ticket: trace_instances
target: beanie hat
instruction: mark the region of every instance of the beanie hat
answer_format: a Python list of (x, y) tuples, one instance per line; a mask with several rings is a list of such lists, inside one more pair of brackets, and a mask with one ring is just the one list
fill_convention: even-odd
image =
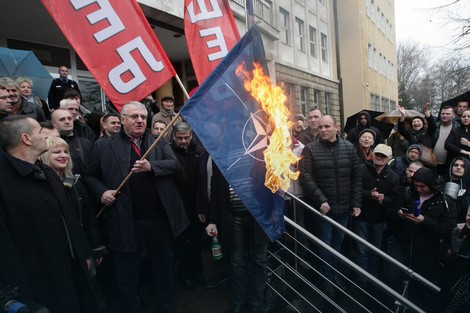
[(366, 128), (362, 130), (359, 134), (359, 139), (363, 134), (364, 133), (368, 132), (372, 134), (374, 141), (376, 140), (376, 132), (373, 130), (369, 128)]

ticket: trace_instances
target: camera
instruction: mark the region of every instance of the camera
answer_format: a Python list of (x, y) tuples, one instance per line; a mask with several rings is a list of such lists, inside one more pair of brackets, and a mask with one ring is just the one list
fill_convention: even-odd
[(19, 297), (19, 292), (18, 287), (8, 285), (4, 288), (0, 283), (0, 313), (50, 313), (49, 310), (42, 306), (41, 305), (33, 304), (29, 306), (17, 300)]

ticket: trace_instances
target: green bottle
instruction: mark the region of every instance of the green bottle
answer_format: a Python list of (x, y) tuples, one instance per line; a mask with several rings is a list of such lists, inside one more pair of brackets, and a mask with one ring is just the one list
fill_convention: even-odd
[(223, 256), (221, 248), (221, 245), (216, 235), (213, 235), (212, 238), (212, 254), (214, 259), (216, 260), (220, 260)]

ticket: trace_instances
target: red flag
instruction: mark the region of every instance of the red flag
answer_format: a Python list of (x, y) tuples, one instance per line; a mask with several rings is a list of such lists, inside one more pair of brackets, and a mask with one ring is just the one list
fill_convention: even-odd
[(140, 100), (158, 88), (175, 75), (175, 71), (139, 6), (135, 0), (68, 0), (42, 0), (42, 2), (79, 56), (115, 106), (120, 110), (123, 104), (133, 100)]
[(189, 52), (199, 85), (202, 83), (209, 74), (221, 61), (227, 54), (230, 49), (236, 44), (240, 37), (231, 9), (227, 0), (185, 0), (185, 35), (187, 42)]

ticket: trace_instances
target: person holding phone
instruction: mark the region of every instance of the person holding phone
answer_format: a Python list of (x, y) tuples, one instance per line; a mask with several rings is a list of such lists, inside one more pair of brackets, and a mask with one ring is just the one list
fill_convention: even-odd
[[(442, 192), (437, 180), (434, 171), (423, 166), (415, 172), (412, 179), (412, 186), (409, 197), (404, 201), (401, 209), (393, 209), (389, 211), (389, 218), (395, 224), (394, 231), (394, 238), (389, 252), (391, 256), (433, 282), (437, 283), (436, 270), (438, 266), (438, 256), (441, 240), (448, 238), (456, 224), (456, 210), (454, 201)], [(409, 284), (410, 298), (427, 311), (433, 312), (436, 303), (429, 299), (429, 291), (414, 280)], [(403, 272), (394, 265), (387, 263), (385, 269), (386, 279), (391, 286), (399, 290), (403, 279)], [(418, 208), (420, 214), (415, 214)]]

